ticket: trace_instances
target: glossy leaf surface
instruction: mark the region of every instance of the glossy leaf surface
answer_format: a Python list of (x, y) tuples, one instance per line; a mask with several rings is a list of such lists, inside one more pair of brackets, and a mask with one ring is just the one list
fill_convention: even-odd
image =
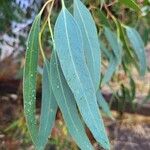
[(36, 93), (36, 77), (37, 71), (38, 53), (39, 48), (38, 43), (40, 27), (40, 23), (41, 17), (40, 15), (37, 15), (34, 21), (29, 34), (27, 44), (26, 56), (24, 72), (23, 79), (23, 89), (24, 107), (24, 111), (28, 128), (32, 139), (35, 145), (36, 141), (37, 135), (37, 126), (35, 116), (36, 107), (35, 109)]

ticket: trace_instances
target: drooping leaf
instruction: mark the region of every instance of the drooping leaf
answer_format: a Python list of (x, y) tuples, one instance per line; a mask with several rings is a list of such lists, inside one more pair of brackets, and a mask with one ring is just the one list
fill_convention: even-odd
[(122, 45), (120, 40), (119, 39), (109, 28), (105, 27), (104, 30), (105, 32), (104, 33), (108, 41), (108, 42), (112, 49), (116, 58), (117, 58), (119, 65), (121, 63), (122, 51)]
[(130, 84), (131, 88), (130, 92), (130, 96), (133, 102), (134, 98), (135, 100), (136, 92), (136, 85), (134, 80), (131, 76), (130, 78)]
[(105, 84), (110, 81), (111, 78), (113, 74), (116, 70), (119, 65), (120, 65), (122, 56), (122, 44), (120, 40), (119, 41), (119, 37), (116, 36), (109, 28), (105, 27), (104, 30), (105, 32), (104, 33), (107, 39), (108, 43), (112, 49), (112, 52), (111, 53), (109, 52), (108, 51), (102, 43), (101, 49), (102, 47), (102, 50), (109, 59), (109, 65), (107, 70), (102, 80), (102, 84)]
[(111, 79), (115, 71), (117, 70), (118, 66), (118, 59), (117, 61), (116, 57), (112, 56), (114, 55), (112, 53), (109, 61), (109, 65), (106, 71), (106, 73), (105, 73), (103, 78), (102, 79), (102, 83), (101, 84), (103, 85), (109, 82)]
[(74, 0), (74, 16), (81, 30), (81, 31), (83, 38), (83, 47), (85, 54), (86, 61), (89, 71), (91, 75), (94, 86), (96, 90), (98, 89), (100, 81), (100, 66), (101, 58), (100, 47), (97, 32), (96, 26), (94, 21), (89, 11), (83, 4), (80, 0)]
[(130, 49), (127, 42), (125, 35), (124, 30), (120, 22), (119, 21), (117, 22), (120, 34), (120, 37), (123, 42), (123, 44), (125, 48), (127, 54), (130, 60), (131, 58), (133, 61), (133, 57)]
[(43, 70), (42, 85), (42, 102), (41, 111), (40, 122), (38, 135), (36, 147), (37, 150), (44, 150), (46, 144), (48, 140), (48, 138), (50, 134), (55, 121), (56, 112), (58, 108), (58, 106), (55, 97), (54, 97), (52, 89), (50, 80), (51, 76), (50, 74), (49, 63), (47, 59), (44, 64)]
[(99, 89), (96, 94), (97, 96), (97, 100), (99, 105), (102, 109), (104, 113), (105, 113), (111, 118), (113, 118), (110, 110), (109, 106), (105, 100), (101, 92), (100, 91)]
[(75, 101), (74, 96), (67, 83), (64, 77), (58, 61), (58, 59), (56, 55), (56, 52), (53, 52), (50, 63), (51, 73), (52, 75), (51, 82), (54, 94), (57, 100), (57, 102), (61, 111), (66, 124), (69, 131), (71, 135), (76, 142), (79, 147), (83, 150), (93, 150), (93, 148), (88, 138), (87, 137), (85, 130), (79, 115), (78, 112), (78, 110)]
[(40, 24), (41, 16), (39, 15), (37, 15), (34, 21), (29, 34), (27, 44), (26, 56), (24, 72), (23, 79), (23, 91), (24, 107), (24, 111), (28, 128), (32, 139), (35, 145), (36, 141), (37, 135), (37, 128), (35, 116), (35, 112), (36, 108), (35, 109), (36, 93), (36, 77), (37, 71), (38, 53), (38, 48), (39, 50), (38, 41), (40, 28)]
[(111, 28), (111, 25), (108, 19), (104, 13), (98, 8), (96, 8), (92, 11), (94, 15), (94, 17), (96, 17), (95, 21), (99, 24), (97, 25), (103, 26), (101, 25)]
[(111, 55), (111, 51), (107, 49), (102, 41), (101, 40), (100, 45), (103, 55), (104, 54), (108, 60), (110, 59), (112, 54)]
[(102, 119), (100, 115), (96, 98), (95, 90), (87, 67), (85, 61), (83, 48), (82, 43), (82, 39), (80, 31), (76, 22), (71, 14), (67, 11), (65, 7), (63, 7), (57, 19), (54, 30), (54, 36), (56, 47), (56, 49), (61, 66), (64, 75), (66, 79), (69, 86), (74, 94), (75, 98), (76, 101), (81, 114), (85, 122), (93, 134), (95, 138), (104, 148), (109, 149), (109, 143), (104, 126)]
[(128, 69), (128, 72), (130, 68), (128, 67), (131, 66), (132, 63), (137, 69), (139, 69), (138, 66), (137, 60), (133, 58), (135, 57), (134, 56), (131, 49), (130, 50), (129, 43), (128, 44), (126, 36), (125, 32), (125, 29), (124, 29), (122, 24), (118, 21), (117, 22), (118, 27), (120, 34), (120, 38), (123, 44), (123, 45), (125, 52), (124, 50), (124, 55), (122, 59), (122, 64), (125, 71), (126, 73)]
[(139, 34), (135, 29), (128, 26), (126, 26), (126, 32), (128, 37), (130, 41), (130, 43), (131, 43), (135, 53), (137, 56), (139, 60), (140, 72), (141, 75), (144, 75), (147, 69), (146, 59), (145, 52), (144, 44)]
[[(99, 42), (97, 33), (95, 23), (89, 11), (83, 4), (80, 0), (74, 0), (74, 16), (76, 20), (80, 27), (82, 33), (83, 41), (83, 47), (84, 49), (87, 66), (88, 68), (93, 81), (93, 83), (95, 87), (95, 91), (99, 90), (100, 75), (101, 69), (101, 65), (100, 67), (101, 61), (101, 55)], [(104, 105), (101, 105), (102, 109), (106, 110), (107, 109), (102, 107), (104, 107)], [(105, 107), (106, 107), (107, 103), (105, 102)], [(108, 109), (109, 109), (108, 105), (107, 108)], [(102, 101), (104, 100), (103, 98)], [(108, 110), (107, 111), (108, 113)]]
[(141, 12), (141, 9), (135, 1), (136, 0), (119, 0), (120, 2), (124, 4), (128, 7), (138, 12)]

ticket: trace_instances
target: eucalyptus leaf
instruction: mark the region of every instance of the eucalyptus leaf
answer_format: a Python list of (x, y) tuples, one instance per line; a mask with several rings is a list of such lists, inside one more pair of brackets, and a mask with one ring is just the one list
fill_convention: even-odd
[(35, 116), (36, 106), (35, 108), (36, 94), (36, 78), (37, 72), (38, 54), (39, 48), (38, 44), (40, 28), (40, 24), (41, 16), (39, 15), (37, 15), (33, 23), (28, 37), (27, 44), (26, 56), (24, 72), (23, 77), (23, 91), (24, 107), (24, 111), (29, 132), (34, 143), (34, 144), (36, 143), (37, 133), (37, 125)]
[(102, 13), (104, 12), (98, 9), (97, 12), (98, 17), (99, 15), (100, 22), (101, 24), (107, 27), (111, 28), (111, 25), (108, 19), (104, 13)]
[(118, 65), (119, 64), (121, 63), (122, 51), (122, 44), (120, 40), (119, 41), (119, 37), (118, 37), (107, 27), (104, 28), (104, 33), (109, 43), (109, 44), (111, 47), (114, 53), (114, 54), (118, 61)]
[[(100, 48), (99, 41), (98, 37), (95, 23), (89, 11), (83, 4), (80, 0), (74, 0), (74, 16), (76, 20), (80, 27), (82, 33), (83, 41), (83, 47), (84, 49), (87, 66), (89, 70), (90, 74), (92, 78), (93, 83), (95, 87), (95, 91), (99, 90), (100, 75), (101, 69), (101, 65), (100, 67), (101, 61), (101, 53)], [(107, 104), (105, 101), (105, 109), (104, 107), (103, 109), (104, 105), (101, 105), (102, 109), (105, 110), (106, 110), (106, 106)], [(109, 108), (107, 105), (107, 109)], [(102, 101), (104, 100), (103, 98)]]
[(139, 63), (140, 69), (140, 73), (143, 77), (145, 75), (147, 68), (146, 58), (145, 54), (145, 50), (143, 41), (141, 37), (137, 31), (135, 31), (137, 30), (128, 26), (124, 27), (126, 28), (126, 32), (131, 44), (132, 44), (132, 46), (136, 55), (137, 55), (138, 59), (140, 64)]
[(102, 41), (101, 40), (100, 44), (102, 52), (108, 60), (110, 59), (112, 54), (110, 50), (107, 49)]
[(99, 89), (96, 94), (98, 103), (99, 105), (102, 109), (104, 113), (107, 113), (105, 114), (111, 118), (113, 118), (108, 104), (105, 100), (101, 92), (100, 91)]
[(53, 90), (55, 96), (57, 100), (57, 102), (61, 111), (69, 132), (73, 138), (81, 149), (82, 150), (93, 150), (93, 148), (86, 134), (84, 127), (80, 118), (74, 97), (74, 96), (67, 83), (60, 67), (57, 56), (56, 57), (56, 52), (53, 52), (50, 63), (51, 73), (52, 74), (51, 83)]
[(74, 0), (74, 17), (76, 20), (81, 30), (81, 31), (83, 38), (83, 47), (85, 55), (87, 65), (92, 78), (93, 83), (96, 90), (98, 89), (100, 81), (100, 75), (101, 69), (100, 71), (101, 65), (100, 67), (101, 62), (101, 58), (100, 47), (97, 32), (96, 26), (94, 21), (92, 17), (90, 12), (89, 11), (83, 4), (80, 0)]
[(119, 0), (120, 2), (124, 4), (128, 7), (136, 11), (141, 13), (141, 9), (135, 1), (136, 0)]
[(109, 82), (113, 74), (116, 70), (120, 64), (122, 59), (122, 44), (118, 37), (107, 27), (104, 27), (104, 33), (109, 44), (112, 49), (112, 52), (111, 53), (107, 50), (103, 44), (102, 43), (101, 49), (102, 47), (102, 50), (106, 56), (108, 59), (109, 57), (109, 65), (107, 70), (102, 80), (102, 85), (103, 85)]
[(103, 85), (109, 82), (111, 79), (115, 71), (117, 70), (118, 66), (118, 60), (112, 55), (114, 54), (112, 54), (109, 61), (109, 65), (106, 71), (106, 73), (105, 73), (103, 78), (102, 79), (102, 83), (101, 84)]
[(69, 86), (74, 94), (78, 107), (83, 118), (83, 119), (93, 134), (95, 138), (101, 145), (103, 147), (106, 149), (110, 148), (108, 137), (107, 137), (103, 122), (99, 111), (97, 102), (96, 97), (95, 90), (93, 85), (92, 80), (85, 62), (83, 47), (81, 34), (78, 26), (75, 20), (71, 14), (69, 13), (65, 7), (63, 7), (57, 19), (54, 29), (54, 36), (56, 47), (56, 49), (62, 70), (65, 77)]
[(55, 97), (54, 97), (51, 85), (50, 78), (51, 77), (49, 68), (49, 64), (48, 60), (45, 60), (43, 69), (42, 84), (42, 102), (41, 111), (40, 122), (38, 136), (36, 145), (36, 149), (39, 150), (44, 150), (44, 148), (48, 140), (48, 138), (51, 132), (53, 126), (55, 122), (55, 118), (58, 107)]

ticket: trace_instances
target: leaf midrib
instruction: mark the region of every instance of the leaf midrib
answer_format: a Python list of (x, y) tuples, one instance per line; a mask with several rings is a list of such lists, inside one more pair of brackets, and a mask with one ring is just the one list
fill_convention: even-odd
[(91, 51), (92, 59), (93, 63), (92, 64), (94, 72), (95, 73), (94, 61), (95, 63), (94, 59), (94, 56), (92, 52), (93, 52), (92, 49), (92, 47), (89, 39), (89, 35), (86, 29), (86, 27), (84, 23), (84, 20), (82, 16), (79, 8), (77, 3), (76, 2), (75, 0), (76, 6), (77, 8), (82, 21), (83, 25), (86, 35), (89, 45), (89, 46), (91, 50), (90, 53)]
[[(71, 51), (70, 43), (68, 39), (70, 38), (68, 37), (67, 24), (66, 24), (66, 16), (65, 16), (65, 10), (64, 10), (65, 8), (63, 8), (63, 17), (64, 17), (65, 31), (66, 32), (66, 36), (67, 36), (67, 44), (68, 44), (69, 53), (71, 57), (71, 60), (73, 65), (73, 68), (74, 68), (76, 75), (79, 81), (81, 81), (78, 75), (76, 69), (74, 62), (72, 60), (73, 60), (73, 58), (70, 51)], [(87, 102), (87, 99), (85, 98), (89, 111), (93, 119), (94, 122), (93, 124), (95, 124), (98, 132), (97, 124), (94, 118), (94, 116), (92, 115), (88, 102)], [(83, 89), (83, 85), (81, 84), (81, 82), (78, 83), (81, 85), (82, 89)], [(83, 92), (84, 95), (84, 97), (86, 97), (84, 92)], [(70, 15), (70, 14), (68, 13)], [(83, 91), (83, 90), (82, 90)]]
[[(71, 120), (77, 132), (79, 132), (78, 128), (76, 127), (75, 123), (72, 118), (71, 115), (68, 105), (68, 103), (67, 103), (65, 94), (64, 90), (62, 86), (62, 83), (59, 70), (57, 63), (56, 66), (57, 71), (58, 75), (60, 84), (61, 82), (60, 86), (62, 90), (63, 96), (65, 101), (66, 107), (67, 105), (67, 110)], [(55, 59), (58, 64), (58, 62), (56, 57), (56, 53), (55, 55)]]

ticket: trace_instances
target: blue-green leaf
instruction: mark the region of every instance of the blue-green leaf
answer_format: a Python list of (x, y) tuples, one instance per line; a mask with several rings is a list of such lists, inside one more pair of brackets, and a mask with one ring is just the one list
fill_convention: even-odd
[(109, 82), (111, 79), (118, 66), (118, 62), (117, 58), (112, 55), (114, 54), (111, 54), (111, 57), (110, 57), (108, 69), (106, 70), (106, 74), (105, 72), (103, 79), (102, 77), (102, 85), (103, 85)]
[(35, 109), (36, 93), (36, 78), (37, 70), (38, 56), (38, 52), (39, 48), (38, 43), (39, 38), (40, 24), (41, 16), (39, 15), (37, 15), (34, 21), (28, 37), (26, 55), (25, 66), (24, 70), (23, 79), (23, 91), (24, 107), (24, 111), (29, 132), (34, 143), (34, 144), (36, 143), (37, 133), (37, 126), (35, 117), (35, 113), (36, 107)]
[(107, 70), (102, 80), (102, 84), (105, 84), (110, 81), (111, 78), (113, 74), (116, 70), (119, 65), (120, 65), (122, 56), (122, 44), (120, 40), (119, 41), (119, 37), (116, 36), (109, 28), (105, 27), (104, 29), (105, 33), (104, 31), (106, 37), (108, 41), (109, 46), (112, 48), (113, 53), (108, 52), (108, 51), (103, 44), (102, 47), (101, 45), (102, 50), (109, 59), (109, 65)]
[(105, 46), (103, 42), (100, 42), (101, 49), (103, 54), (105, 55), (108, 60), (110, 59), (112, 54), (111, 55), (111, 51), (108, 50)]
[(122, 44), (118, 37), (108, 28), (106, 26), (104, 29), (105, 33), (104, 31), (106, 37), (108, 41), (108, 43), (111, 47), (113, 51), (116, 58), (117, 58), (119, 65), (121, 63), (122, 49)]
[(53, 52), (50, 63), (51, 73), (52, 75), (51, 82), (54, 94), (57, 100), (57, 102), (61, 111), (66, 124), (69, 131), (71, 135), (74, 139), (79, 147), (83, 150), (93, 150), (93, 148), (88, 138), (87, 137), (85, 130), (79, 115), (78, 112), (78, 110), (75, 101), (74, 96), (71, 91), (64, 77), (58, 61), (58, 59), (56, 55), (56, 52)]
[(104, 113), (107, 113), (105, 114), (111, 118), (113, 118), (108, 104), (107, 103), (104, 98), (99, 89), (96, 94), (97, 96), (97, 100), (99, 105), (102, 109)]
[(57, 19), (54, 30), (54, 40), (55, 38), (56, 49), (63, 73), (66, 79), (69, 86), (74, 94), (78, 107), (83, 118), (85, 122), (93, 134), (95, 138), (104, 148), (108, 149), (110, 148), (109, 143), (104, 126), (102, 119), (100, 115), (96, 98), (95, 90), (93, 85), (92, 80), (85, 62), (82, 40), (81, 34), (77, 24), (72, 15), (67, 11), (65, 7), (63, 7)]
[(55, 121), (56, 112), (58, 107), (55, 97), (54, 97), (50, 81), (51, 74), (50, 76), (50, 74), (49, 63), (47, 59), (44, 64), (43, 72), (42, 85), (42, 103), (41, 110), (40, 123), (38, 135), (36, 147), (37, 150), (44, 150), (44, 148), (48, 140), (48, 138), (51, 132), (53, 125)]
[(126, 26), (126, 32), (131, 44), (132, 44), (133, 50), (134, 48), (135, 53), (137, 56), (139, 60), (140, 66), (140, 71), (141, 75), (144, 75), (147, 69), (147, 65), (146, 60), (145, 51), (144, 44), (139, 34), (135, 29), (128, 26)]
[[(83, 39), (83, 47), (84, 49), (87, 66), (89, 70), (90, 74), (92, 78), (93, 83), (95, 87), (95, 91), (97, 91), (99, 89), (99, 85), (101, 68), (100, 63), (101, 65), (101, 55), (99, 43), (98, 37), (96, 29), (96, 26), (94, 21), (89, 11), (83, 4), (80, 0), (74, 0), (74, 16), (76, 20), (80, 27), (82, 33)], [(106, 105), (107, 103), (105, 101), (101, 103), (105, 103), (105, 108), (104, 105), (101, 105), (104, 111), (106, 109)], [(104, 99), (100, 100), (103, 101)], [(109, 109), (108, 105), (107, 108)], [(98, 96), (97, 98), (99, 98)], [(99, 99), (98, 101), (100, 101)]]
[(94, 21), (89, 11), (83, 4), (80, 0), (74, 0), (74, 16), (81, 30), (83, 38), (83, 47), (85, 54), (86, 61), (89, 71), (91, 75), (94, 86), (96, 90), (99, 88), (100, 78), (100, 67), (101, 62), (100, 57), (101, 59), (100, 47), (97, 32), (96, 26)]

